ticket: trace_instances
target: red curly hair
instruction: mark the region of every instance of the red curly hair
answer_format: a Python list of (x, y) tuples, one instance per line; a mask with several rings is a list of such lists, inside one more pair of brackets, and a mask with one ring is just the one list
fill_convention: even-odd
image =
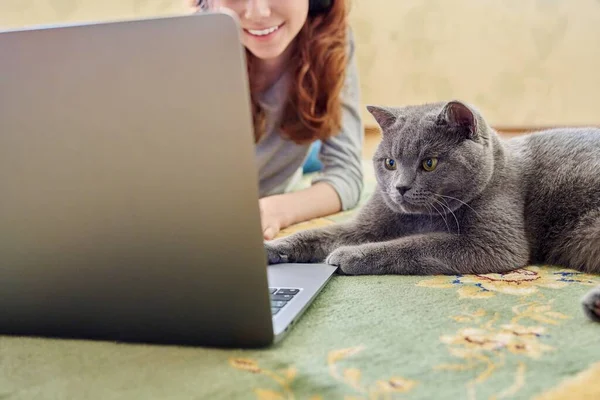
[[(323, 14), (310, 15), (291, 45), (296, 47), (290, 62), (292, 79), (279, 128), (282, 135), (299, 144), (303, 144), (326, 139), (336, 134), (341, 129), (341, 101), (340, 94), (345, 82), (347, 58), (347, 0), (334, 0), (329, 10)], [(257, 58), (247, 49), (246, 55), (251, 96), (255, 140), (257, 143), (265, 132), (265, 113), (258, 100), (260, 90), (255, 83)], [(196, 6), (207, 10), (210, 0), (187, 0), (191, 6)]]
[[(347, 60), (347, 9), (345, 0), (335, 0), (330, 8), (326, 13), (308, 16), (307, 20), (292, 44), (296, 47), (290, 62), (292, 77), (287, 100), (283, 110), (280, 126), (281, 135), (299, 144), (303, 144), (326, 139), (336, 134), (341, 128), (341, 103), (340, 94), (344, 85)], [(254, 123), (255, 141), (259, 140), (264, 133), (265, 127), (265, 114), (258, 101), (259, 92), (253, 86), (256, 57), (247, 51), (248, 74), (250, 79), (251, 99)]]

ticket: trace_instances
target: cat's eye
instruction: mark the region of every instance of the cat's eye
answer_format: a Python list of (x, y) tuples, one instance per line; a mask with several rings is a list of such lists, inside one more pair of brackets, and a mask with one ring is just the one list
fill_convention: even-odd
[(438, 163), (438, 159), (436, 158), (428, 158), (424, 160), (423, 159), (422, 165), (424, 170), (430, 172), (436, 169)]
[(395, 160), (388, 158), (387, 157), (384, 161), (385, 168), (389, 170), (396, 170), (397, 168), (397, 164)]

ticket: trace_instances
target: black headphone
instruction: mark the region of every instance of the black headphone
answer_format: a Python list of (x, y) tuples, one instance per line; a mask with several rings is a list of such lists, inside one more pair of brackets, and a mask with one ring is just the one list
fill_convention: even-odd
[(330, 9), (333, 3), (333, 0), (309, 0), (309, 15), (315, 15), (325, 13)]
[[(309, 15), (313, 16), (314, 15), (325, 13), (330, 9), (333, 3), (333, 0), (309, 0)], [(197, 5), (204, 9), (205, 6), (203, 0), (197, 0)]]

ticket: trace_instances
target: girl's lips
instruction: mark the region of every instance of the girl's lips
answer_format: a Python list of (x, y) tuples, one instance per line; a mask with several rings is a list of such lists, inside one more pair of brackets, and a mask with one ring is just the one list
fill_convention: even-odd
[(274, 26), (261, 29), (244, 29), (245, 33), (251, 36), (256, 39), (261, 40), (265, 40), (269, 39), (275, 35), (280, 29), (284, 24)]

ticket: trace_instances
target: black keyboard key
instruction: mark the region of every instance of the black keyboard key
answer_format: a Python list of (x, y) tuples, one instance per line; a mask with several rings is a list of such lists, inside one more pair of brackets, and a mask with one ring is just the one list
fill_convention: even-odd
[(272, 315), (273, 315), (277, 314), (280, 310), (280, 308), (273, 308), (271, 309), (272, 311)]
[(279, 289), (276, 294), (279, 295), (287, 294), (292, 295), (294, 295), (298, 293), (299, 291), (299, 289)]
[(274, 301), (288, 301), (292, 299), (293, 297), (293, 295), (285, 294), (281, 295), (277, 294), (271, 296), (271, 300)]
[(287, 301), (271, 301), (271, 307), (276, 308), (280, 308), (284, 307), (287, 303)]
[(276, 294), (274, 293), (278, 290), (275, 288), (269, 288), (270, 294)]

